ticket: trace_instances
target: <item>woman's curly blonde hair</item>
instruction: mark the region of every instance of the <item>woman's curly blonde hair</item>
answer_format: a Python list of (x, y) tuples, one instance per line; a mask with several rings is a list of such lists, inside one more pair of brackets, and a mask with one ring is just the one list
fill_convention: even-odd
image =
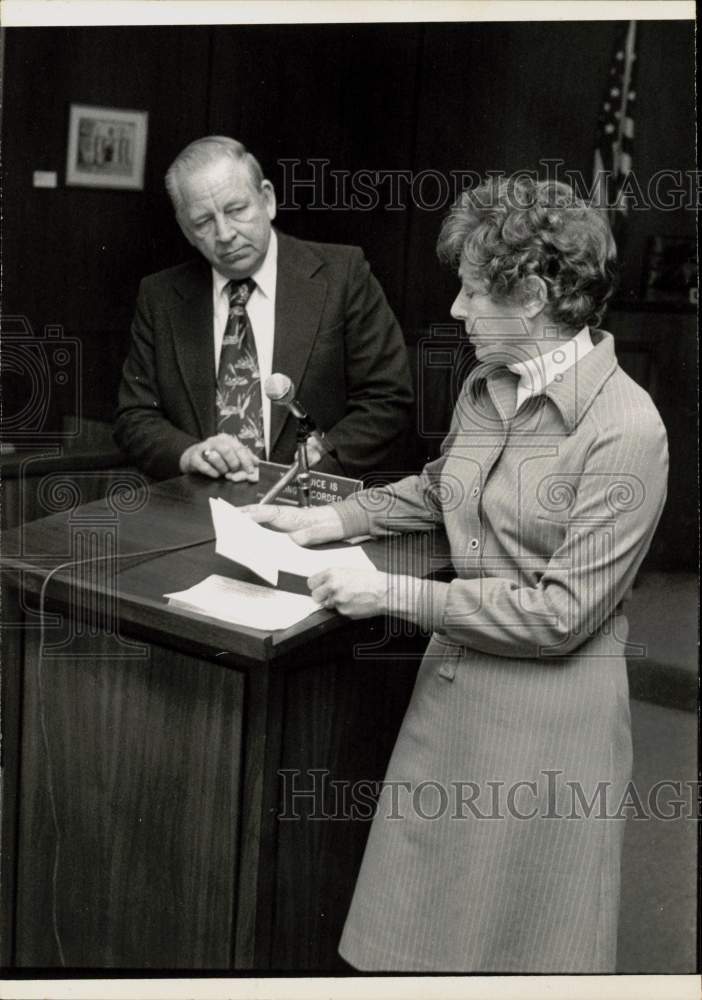
[(493, 177), (459, 197), (442, 224), (437, 244), (438, 258), (456, 267), (464, 263), (473, 277), (487, 286), (488, 294), (497, 302), (522, 302), (529, 293), (529, 277), (541, 277), (548, 288), (548, 315), (554, 322), (578, 329), (598, 325), (614, 289), (616, 270), (616, 248), (608, 222), (599, 212), (577, 197), (569, 185), (556, 181), (538, 181), (522, 175), (511, 178)]

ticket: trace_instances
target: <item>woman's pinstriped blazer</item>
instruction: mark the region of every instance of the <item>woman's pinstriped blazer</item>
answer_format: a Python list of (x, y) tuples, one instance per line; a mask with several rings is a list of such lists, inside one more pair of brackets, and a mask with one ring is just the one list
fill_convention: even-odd
[(443, 524), (449, 538), (456, 577), (451, 583), (425, 582), (416, 587), (422, 622), (433, 633), (389, 766), (340, 947), (341, 954), (358, 969), (398, 971), (592, 973), (614, 971), (619, 893), (619, 863), (632, 755), (625, 656), (633, 654), (621, 605), (648, 548), (665, 501), (668, 447), (664, 428), (650, 397), (618, 367), (611, 334), (592, 330), (594, 350), (514, 414), (517, 377), (505, 368), (478, 366), (465, 383), (440, 460), (385, 490), (384, 505), (362, 493), (338, 506), (347, 535), (428, 529)]

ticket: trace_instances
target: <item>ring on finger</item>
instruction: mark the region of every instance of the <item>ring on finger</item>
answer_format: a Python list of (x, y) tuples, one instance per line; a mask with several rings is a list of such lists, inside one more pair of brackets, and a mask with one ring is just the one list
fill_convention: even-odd
[(206, 448), (202, 453), (203, 458), (208, 461), (214, 456), (218, 454), (214, 449)]

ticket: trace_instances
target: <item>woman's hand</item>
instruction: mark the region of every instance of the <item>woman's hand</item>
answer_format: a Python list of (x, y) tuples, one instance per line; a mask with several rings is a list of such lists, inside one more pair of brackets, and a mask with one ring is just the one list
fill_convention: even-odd
[(274, 529), (288, 533), (293, 541), (301, 545), (319, 544), (343, 539), (344, 535), (341, 519), (334, 509), (334, 504), (319, 507), (301, 508), (282, 505), (269, 505), (248, 505), (240, 507), (239, 511), (247, 515), (257, 523), (267, 525)]
[(365, 618), (383, 614), (388, 610), (387, 600), (390, 580), (388, 575), (377, 570), (356, 570), (344, 568), (330, 568), (315, 575), (306, 580), (313, 599), (325, 607), (332, 608), (353, 619)]

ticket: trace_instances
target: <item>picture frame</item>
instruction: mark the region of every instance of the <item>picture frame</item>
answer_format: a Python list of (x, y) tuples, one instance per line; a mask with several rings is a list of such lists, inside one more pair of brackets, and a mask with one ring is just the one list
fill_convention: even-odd
[(66, 170), (66, 185), (71, 186), (139, 190), (143, 190), (149, 112), (79, 104), (70, 104)]

